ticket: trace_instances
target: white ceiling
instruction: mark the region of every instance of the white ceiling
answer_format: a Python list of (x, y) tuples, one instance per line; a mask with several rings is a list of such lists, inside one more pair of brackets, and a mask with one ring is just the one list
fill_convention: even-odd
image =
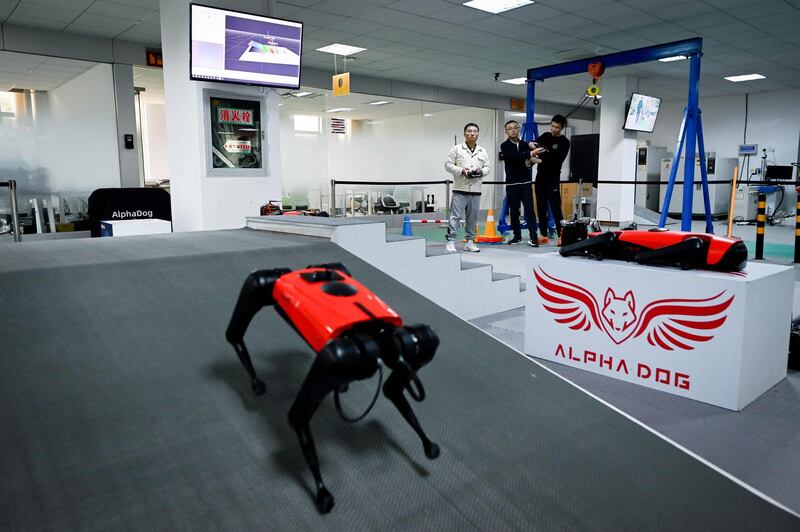
[(8, 91), (15, 88), (19, 88), (49, 91), (76, 77), (97, 64), (92, 62), (0, 51), (0, 91)]
[[(314, 50), (335, 42), (365, 47), (348, 66), (356, 85), (358, 74), (512, 96), (525, 96), (525, 86), (512, 86), (494, 81), (494, 73), (501, 72), (501, 79), (524, 76), (528, 68), (695, 37), (705, 39), (700, 95), (713, 96), (800, 87), (800, 0), (585, 0), (544, 0), (496, 16), (462, 6), (460, 0), (278, 0), (274, 16), (305, 22), (303, 66), (332, 69), (334, 57)], [(123, 39), (157, 46), (161, 40), (157, 0), (0, 0), (0, 21), (67, 32)], [(640, 77), (640, 90), (669, 99), (684, 99), (687, 93), (688, 61), (672, 63), (648, 63), (609, 70), (605, 76), (629, 75)], [(537, 99), (575, 103), (590, 81), (587, 74), (549, 80), (537, 88)], [(736, 84), (723, 80), (724, 76), (754, 72), (765, 75), (768, 79)], [(5, 75), (6, 56), (0, 56), (0, 77)]]
[[(387, 97), (379, 97), (354, 93), (344, 96), (333, 97), (332, 91), (304, 87), (300, 90), (313, 93), (303, 97), (294, 97), (285, 91), (281, 91), (284, 95), (281, 102), (281, 114), (317, 114), (354, 119), (362, 119), (379, 120), (383, 118), (405, 116), (420, 116), (458, 108), (459, 106), (439, 103)], [(327, 114), (325, 110), (338, 108), (351, 108), (354, 110)], [(390, 103), (382, 105), (370, 105), (370, 102), (385, 101)]]

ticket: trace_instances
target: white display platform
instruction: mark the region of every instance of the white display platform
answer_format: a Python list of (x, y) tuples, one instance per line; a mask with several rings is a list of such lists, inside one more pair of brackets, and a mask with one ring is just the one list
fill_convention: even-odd
[(525, 353), (537, 357), (734, 410), (740, 410), (786, 376), (794, 281), (794, 268), (750, 261), (743, 272), (725, 273), (639, 265), (627, 262), (573, 257), (565, 258), (556, 253), (530, 256), (526, 273)]
[(101, 232), (102, 236), (127, 236), (172, 233), (172, 225), (170, 221), (152, 218), (150, 219), (120, 220), (108, 221), (101, 221)]

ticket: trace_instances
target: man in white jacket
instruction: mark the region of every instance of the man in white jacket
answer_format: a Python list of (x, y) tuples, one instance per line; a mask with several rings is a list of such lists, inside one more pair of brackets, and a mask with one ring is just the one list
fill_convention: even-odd
[(478, 145), (479, 127), (473, 123), (467, 123), (464, 128), (464, 143), (453, 146), (449, 152), (444, 168), (453, 176), (453, 189), (450, 207), (446, 249), (451, 252), (456, 252), (455, 239), (458, 232), (459, 222), (463, 217), (466, 222), (466, 236), (467, 240), (464, 249), (471, 252), (480, 252), (479, 247), (474, 243), (477, 218), (480, 202), (482, 178), (490, 173), (489, 156), (485, 149)]

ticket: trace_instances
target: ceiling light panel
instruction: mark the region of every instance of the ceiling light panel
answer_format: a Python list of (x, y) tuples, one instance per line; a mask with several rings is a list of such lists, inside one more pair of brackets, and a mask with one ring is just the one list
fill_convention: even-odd
[(678, 56), (673, 56), (659, 59), (658, 61), (663, 62), (672, 62), (676, 61), (685, 60), (689, 58), (686, 56), (680, 55), (676, 55)]
[(356, 53), (361, 52), (367, 49), (359, 47), (341, 44), (338, 43), (315, 49), (316, 51), (338, 55), (344, 56), (348, 56)]
[(462, 5), (469, 7), (494, 14), (498, 14), (507, 11), (535, 3), (530, 0), (472, 0), (464, 3)]
[(765, 79), (765, 76), (758, 74), (755, 73), (751, 74), (733, 76), (730, 76), (723, 78), (732, 82), (739, 82), (750, 81), (754, 80)]

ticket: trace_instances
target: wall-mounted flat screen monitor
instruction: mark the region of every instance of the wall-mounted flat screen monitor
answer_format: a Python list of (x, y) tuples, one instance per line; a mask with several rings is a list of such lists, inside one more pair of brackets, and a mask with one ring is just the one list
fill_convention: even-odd
[(190, 78), (194, 80), (223, 82), (297, 89), (300, 85), (302, 38), (302, 23), (195, 4), (190, 4)]
[(659, 98), (633, 93), (630, 102), (624, 126), (625, 130), (646, 132), (649, 133), (653, 132), (662, 99)]

